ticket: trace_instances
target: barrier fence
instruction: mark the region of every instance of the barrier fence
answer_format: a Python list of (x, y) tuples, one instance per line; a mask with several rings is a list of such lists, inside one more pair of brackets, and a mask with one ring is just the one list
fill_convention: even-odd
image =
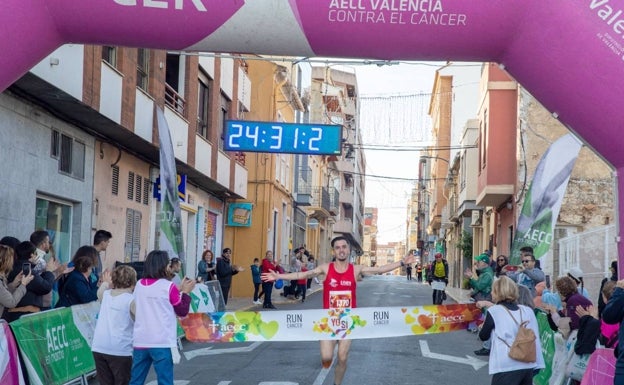
[[(191, 314), (180, 320), (179, 335), (192, 342), (294, 341), (328, 339), (362, 339), (442, 333), (465, 329), (473, 322), (481, 318), (481, 311), (473, 304), (433, 305), (413, 307), (363, 308), (340, 311), (323, 309), (261, 312), (226, 312), (206, 313), (205, 310), (219, 308), (212, 303), (215, 299), (205, 285), (198, 285), (192, 294)], [(20, 370), (18, 348), (21, 353), (30, 383), (34, 385), (59, 385), (80, 379), (84, 384), (87, 374), (96, 370), (90, 347), (100, 306), (98, 301), (25, 316), (9, 324), (0, 322), (0, 384), (24, 384), (23, 374)], [(541, 342), (546, 366), (534, 379), (535, 385), (561, 385), (566, 378), (565, 367), (571, 355), (573, 341), (566, 341), (560, 334), (551, 330), (544, 313), (538, 312), (537, 316)], [(592, 369), (592, 376), (613, 376), (613, 371), (604, 370), (604, 359), (601, 355), (601, 369)], [(595, 382), (584, 382), (588, 384), (599, 384)]]

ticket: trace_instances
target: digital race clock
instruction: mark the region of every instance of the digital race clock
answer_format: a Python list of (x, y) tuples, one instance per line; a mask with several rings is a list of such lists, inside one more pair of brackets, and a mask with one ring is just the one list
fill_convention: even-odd
[(229, 151), (239, 151), (322, 155), (340, 155), (342, 148), (342, 125), (302, 124), (275, 122), (243, 121), (227, 121), (224, 136), (224, 150)]

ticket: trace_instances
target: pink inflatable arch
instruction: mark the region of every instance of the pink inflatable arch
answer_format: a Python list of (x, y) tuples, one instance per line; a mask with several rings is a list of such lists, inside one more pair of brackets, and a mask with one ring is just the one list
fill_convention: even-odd
[[(64, 43), (104, 44), (182, 50), (366, 58), (404, 60), (442, 60), (491, 61), (500, 63), (554, 114), (611, 163), (617, 172), (624, 167), (624, 138), (620, 127), (624, 122), (622, 95), (624, 88), (624, 0), (302, 0), (3, 0), (0, 22), (0, 91), (5, 89), (44, 57)], [(624, 223), (624, 194), (619, 194), (619, 229)], [(624, 247), (618, 242), (619, 255), (624, 256)], [(622, 178), (618, 178), (618, 188), (624, 192)]]

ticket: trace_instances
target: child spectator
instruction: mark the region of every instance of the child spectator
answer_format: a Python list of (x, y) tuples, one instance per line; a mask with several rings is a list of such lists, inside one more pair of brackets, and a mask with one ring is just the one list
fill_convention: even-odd
[[(97, 296), (102, 301), (93, 338), (92, 349), (99, 385), (125, 385), (129, 384), (132, 365), (132, 356), (133, 352), (132, 345), (135, 311), (133, 291), (137, 280), (137, 273), (133, 268), (127, 265), (120, 265), (113, 270), (112, 275), (106, 270), (101, 276), (103, 281)], [(108, 289), (111, 284), (113, 289)]]
[(261, 278), (260, 263), (258, 258), (254, 258), (253, 263), (250, 267), (252, 276), (252, 281), (254, 286), (253, 303), (257, 305), (263, 304), (259, 299), (259, 291), (261, 283), (262, 283)]
[(133, 332), (133, 360), (130, 385), (143, 385), (153, 363), (158, 383), (173, 384), (173, 349), (177, 349), (177, 331), (176, 315), (182, 317), (188, 314), (191, 299), (189, 293), (194, 289), (195, 281), (185, 277), (180, 285), (180, 289), (172, 282), (167, 279), (170, 273), (170, 261), (167, 251), (153, 250), (147, 255), (144, 266), (144, 277), (138, 282), (134, 291), (136, 310), (136, 314)]

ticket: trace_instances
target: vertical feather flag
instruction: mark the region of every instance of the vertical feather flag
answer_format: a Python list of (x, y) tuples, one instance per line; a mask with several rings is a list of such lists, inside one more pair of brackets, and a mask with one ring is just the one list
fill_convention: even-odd
[(158, 240), (159, 244), (158, 248), (169, 253), (170, 258), (178, 257), (184, 264), (185, 260), (180, 205), (178, 195), (175, 156), (169, 128), (162, 109), (156, 107), (158, 129), (160, 145), (160, 169), (161, 191), (161, 209), (159, 217), (160, 229)]
[(533, 247), (535, 259), (539, 259), (549, 251), (553, 238), (553, 233), (570, 176), (582, 145), (580, 141), (571, 134), (567, 134), (552, 144), (543, 156), (538, 164), (532, 181), (523, 204), (513, 242), (510, 264), (516, 265), (520, 263), (520, 248), (527, 246)]

